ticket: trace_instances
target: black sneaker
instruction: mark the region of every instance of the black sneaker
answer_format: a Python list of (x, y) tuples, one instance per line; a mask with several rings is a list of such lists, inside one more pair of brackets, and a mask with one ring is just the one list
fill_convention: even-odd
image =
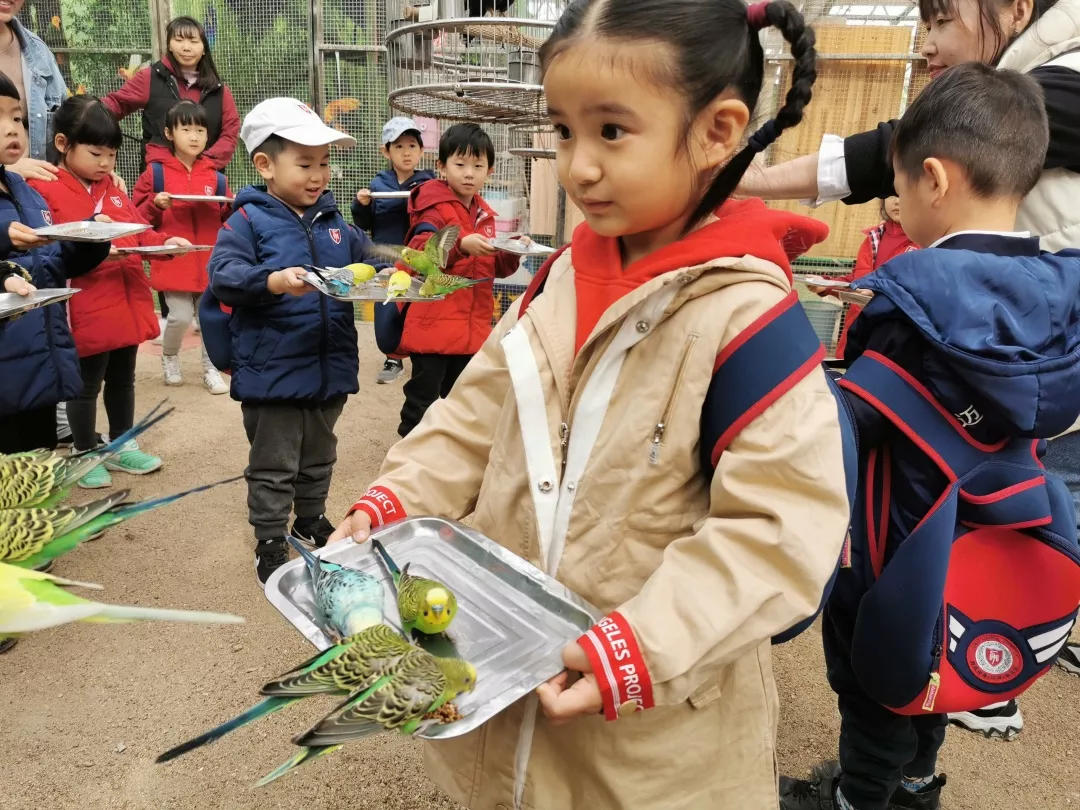
[(266, 582), (277, 569), (288, 562), (288, 547), (284, 538), (276, 538), (266, 541), (258, 541), (255, 553), (255, 565), (257, 576), (261, 584), (265, 586)]
[(1057, 665), (1068, 674), (1073, 675), (1080, 676), (1080, 645), (1072, 644), (1066, 644), (1061, 651), (1057, 660)]
[(309, 546), (316, 548), (321, 548), (325, 546), (330, 536), (336, 528), (322, 515), (312, 518), (303, 518), (297, 517), (292, 527), (291, 534)]
[(377, 384), (388, 384), (394, 382), (400, 377), (404, 370), (403, 361), (387, 358), (382, 369), (377, 378)]
[(838, 810), (839, 806), (834, 798), (841, 773), (839, 763), (833, 759), (813, 765), (809, 780), (800, 780), (782, 776), (779, 781), (780, 799), (780, 810)]
[(1023, 718), (1015, 699), (974, 711), (948, 714), (950, 723), (988, 738), (1010, 741), (1016, 738), (1023, 729)]
[(13, 638), (9, 638), (0, 640), (0, 655), (1, 655), (11, 650), (17, 643), (17, 639)]
[(917, 808), (917, 810), (940, 810), (940, 795), (941, 789), (946, 783), (947, 779), (945, 773), (934, 777), (928, 784), (913, 792), (901, 787), (895, 791), (889, 802), (889, 810), (900, 810), (900, 808)]

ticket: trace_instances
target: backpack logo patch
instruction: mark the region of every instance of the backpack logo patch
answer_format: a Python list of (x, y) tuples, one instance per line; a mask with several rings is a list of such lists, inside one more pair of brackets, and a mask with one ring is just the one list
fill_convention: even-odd
[(123, 202), (121, 197), (117, 196), (111, 196), (110, 200), (115, 208), (123, 208)]
[(954, 415), (957, 420), (966, 428), (972, 427), (980, 423), (983, 419), (983, 415), (977, 411), (973, 405), (963, 411)]
[(334, 228), (329, 229), (329, 234), (332, 240), (337, 244), (341, 244), (341, 233), (340, 229)]
[(54, 225), (52, 216), (51, 211), (47, 209), (42, 209), (41, 212), (42, 217), (48, 226)]
[(1000, 684), (1009, 682), (1017, 676), (1023, 668), (1023, 659), (1020, 652), (1013, 643), (1000, 634), (985, 634), (975, 639), (969, 646), (967, 658), (973, 674), (979, 679), (991, 684)]
[(204, 191), (207, 196), (214, 196), (214, 188), (208, 185), (204, 186)]

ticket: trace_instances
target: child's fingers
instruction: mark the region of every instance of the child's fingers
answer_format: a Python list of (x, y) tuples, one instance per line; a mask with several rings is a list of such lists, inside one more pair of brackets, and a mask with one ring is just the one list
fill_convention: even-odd
[(576, 642), (571, 642), (564, 646), (562, 653), (563, 662), (567, 669), (582, 672), (592, 672), (592, 666), (587, 657), (583, 648)]
[(568, 689), (561, 689), (550, 681), (538, 687), (537, 693), (546, 716), (555, 725), (560, 725), (582, 716), (591, 716), (601, 713), (603, 706), (601, 696), (592, 677), (579, 679)]

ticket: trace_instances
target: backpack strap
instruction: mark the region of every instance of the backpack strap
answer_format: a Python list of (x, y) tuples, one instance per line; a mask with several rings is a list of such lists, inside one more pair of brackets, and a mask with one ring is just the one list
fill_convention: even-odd
[(819, 368), (825, 356), (825, 351), (793, 289), (784, 299), (753, 322), (720, 351), (716, 358), (712, 377), (702, 410), (700, 451), (702, 469), (710, 480), (722, 452), (742, 429), (811, 372)]
[(556, 261), (565, 251), (569, 247), (569, 243), (559, 248), (545, 260), (532, 279), (526, 290), (522, 295), (518, 314), (519, 320), (533, 299), (542, 292), (549, 274)]
[(164, 173), (164, 166), (159, 162), (152, 162), (150, 165), (152, 176), (152, 190), (155, 195), (161, 193), (165, 190)]
[(227, 176), (221, 171), (216, 171), (216, 185), (215, 192), (216, 196), (227, 196)]

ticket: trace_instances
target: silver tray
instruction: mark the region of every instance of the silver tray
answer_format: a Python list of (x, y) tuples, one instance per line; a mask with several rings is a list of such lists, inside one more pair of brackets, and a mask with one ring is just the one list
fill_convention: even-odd
[(411, 191), (406, 190), (404, 191), (374, 192), (370, 192), (370, 194), (372, 199), (407, 199), (411, 195)]
[(194, 245), (188, 246), (166, 245), (152, 246), (119, 247), (115, 248), (116, 252), (121, 255), (128, 254), (155, 255), (163, 256), (184, 255), (190, 252), (201, 252), (212, 251), (215, 246), (209, 245)]
[(27, 296), (5, 292), (0, 293), (0, 319), (8, 319), (36, 308), (67, 300), (81, 290), (77, 288), (53, 288), (51, 289), (39, 289)]
[(793, 274), (793, 279), (809, 286), (816, 286), (828, 289), (850, 289), (850, 282), (809, 274)]
[(504, 236), (500, 236), (491, 241), (492, 246), (501, 251), (523, 256), (540, 255), (546, 256), (555, 252), (555, 249), (535, 242), (527, 244), (515, 239), (511, 239)]
[(40, 236), (61, 241), (92, 242), (106, 242), (138, 234), (150, 229), (150, 225), (137, 223), (78, 221), (49, 226), (36, 229), (35, 233)]
[[(323, 294), (336, 300), (349, 302), (366, 301), (382, 302), (386, 300), (388, 276), (378, 275), (371, 280), (362, 284), (351, 286), (349, 293), (345, 295), (334, 294), (321, 279), (309, 270), (304, 280)], [(446, 295), (440, 295), (424, 297), (419, 295), (419, 290), (423, 282), (420, 278), (414, 276), (409, 292), (393, 300), (405, 303), (439, 301), (445, 299)], [(335, 278), (351, 282), (352, 275), (349, 270), (342, 268), (318, 268), (326, 278)]]
[[(429, 739), (445, 739), (468, 733), (563, 670), (560, 649), (594, 624), (603, 614), (554, 579), (486, 537), (456, 522), (434, 517), (408, 518), (374, 532), (400, 566), (410, 562), (414, 571), (436, 576), (456, 593), (459, 611), (448, 632), (463, 657), (473, 663), (478, 673), (476, 690), (453, 701), (464, 718), (453, 723), (433, 726), (419, 736)], [(264, 594), (286, 619), (320, 650), (331, 646), (331, 640), (318, 628), (309, 577), (302, 559), (295, 559), (278, 569), (267, 582)], [(385, 582), (385, 622), (400, 626), (392, 582), (370, 543), (359, 545), (347, 539), (316, 552), (318, 556), (371, 573)]]

